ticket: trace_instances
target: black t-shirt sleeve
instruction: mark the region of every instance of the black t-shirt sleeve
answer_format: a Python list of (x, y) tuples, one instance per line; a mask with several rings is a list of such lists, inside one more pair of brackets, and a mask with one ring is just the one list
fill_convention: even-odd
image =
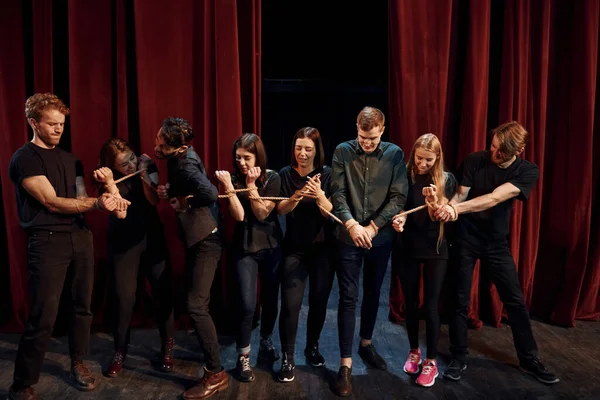
[(281, 187), (281, 178), (277, 172), (273, 171), (269, 171), (267, 174), (267, 180), (264, 187), (262, 197), (277, 197), (280, 195)]
[(78, 159), (75, 161), (75, 165), (76, 177), (85, 177), (84, 167), (82, 162)]
[(445, 182), (444, 186), (445, 193), (445, 197), (451, 200), (454, 195), (456, 191), (457, 185), (457, 181), (455, 177), (452, 173), (448, 172), (445, 172)]
[(320, 181), (321, 179), (321, 189), (325, 192), (325, 196), (328, 198), (332, 197), (331, 196), (331, 169), (327, 167), (326, 167), (321, 174)]
[(20, 185), (23, 179), (34, 176), (46, 176), (46, 171), (42, 159), (32, 151), (28, 152), (24, 151), (20, 151), (12, 160), (10, 166), (9, 171), (11, 179), (14, 183)]
[(531, 191), (538, 179), (540, 174), (539, 169), (535, 164), (527, 162), (523, 162), (517, 173), (512, 177), (508, 181), (519, 189), (521, 193), (516, 197), (520, 200), (527, 200)]
[(478, 154), (474, 153), (467, 156), (463, 162), (460, 168), (460, 185), (466, 187), (471, 187), (473, 182), (474, 171), (476, 170), (479, 159)]
[(291, 184), (291, 179), (290, 172), (288, 167), (285, 167), (280, 170), (279, 174), (280, 178), (280, 196), (283, 197), (290, 197), (293, 195), (294, 191)]

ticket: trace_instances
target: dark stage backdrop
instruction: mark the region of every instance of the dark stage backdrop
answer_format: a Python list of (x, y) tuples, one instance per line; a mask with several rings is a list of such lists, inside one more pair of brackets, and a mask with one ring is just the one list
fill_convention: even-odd
[[(527, 305), (533, 314), (558, 325), (574, 326), (576, 319), (597, 319), (600, 314), (598, 291), (600, 283), (600, 258), (598, 178), (600, 155), (597, 70), (600, 1), (535, 0), (473, 1), (418, 0), (389, 1), (390, 39), (389, 87), (390, 137), (408, 153), (417, 137), (431, 131), (441, 138), (449, 170), (455, 171), (462, 159), (470, 152), (483, 149), (489, 144), (489, 130), (504, 122), (517, 120), (532, 134), (524, 156), (541, 168), (540, 180), (526, 203), (515, 202), (510, 241)], [(495, 289), (477, 268), (473, 284), (469, 316), (473, 327), (481, 326), (482, 318), (496, 325), (500, 325), (503, 309)], [(393, 277), (390, 317), (394, 322), (403, 320), (403, 299), (398, 278)]]
[[(8, 176), (8, 166), (11, 155), (32, 136), (24, 116), (24, 101), (34, 92), (55, 92), (73, 110), (60, 146), (80, 157), (84, 164), (88, 194), (95, 194), (91, 172), (96, 167), (101, 144), (113, 135), (126, 139), (139, 151), (152, 154), (154, 139), (163, 117), (178, 116), (190, 121), (196, 132), (194, 144), (212, 179), (216, 169), (232, 169), (231, 145), (243, 131), (260, 132), (260, 0), (183, 0), (174, 2), (139, 0), (82, 1), (48, 0), (5, 0), (0, 6), (0, 170), (3, 213), (2, 246), (0, 331), (21, 332), (27, 317), (26, 237), (19, 226), (13, 186)], [(105, 242), (107, 215), (100, 212), (89, 212), (86, 217), (93, 232), (97, 265), (93, 307), (96, 327), (104, 327), (110, 317), (110, 271), (106, 261)], [(164, 201), (159, 211), (166, 228), (175, 278), (174, 290), (178, 315), (185, 314), (182, 246), (176, 237), (173, 212)], [(142, 286), (134, 326), (152, 325), (152, 313), (147, 302), (149, 289)], [(214, 303), (226, 308), (227, 286), (225, 267), (216, 284)], [(160, 161), (161, 183), (166, 183), (166, 165)], [(62, 305), (58, 328), (67, 316)]]

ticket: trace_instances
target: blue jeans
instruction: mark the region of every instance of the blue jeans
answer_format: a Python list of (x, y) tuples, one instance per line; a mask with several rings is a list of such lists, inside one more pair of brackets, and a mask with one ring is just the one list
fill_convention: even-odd
[(257, 252), (240, 256), (236, 261), (235, 270), (239, 290), (240, 320), (240, 327), (237, 339), (237, 349), (240, 354), (246, 354), (250, 352), (250, 344), (253, 318), (256, 310), (257, 298), (257, 274), (260, 279), (260, 303), (262, 308), (260, 337), (267, 337), (272, 334), (278, 314), (278, 297), (280, 280), (279, 273), (279, 267), (281, 259), (281, 247), (269, 249), (264, 249)]
[(352, 357), (352, 349), (356, 319), (356, 306), (358, 299), (358, 284), (360, 272), (364, 260), (363, 287), (363, 298), (361, 310), (361, 318), (360, 337), (367, 340), (371, 340), (375, 324), (379, 305), (380, 291), (387, 268), (392, 246), (391, 242), (367, 250), (338, 241), (337, 246), (338, 263), (337, 268), (337, 273), (339, 289), (338, 324), (338, 330), (341, 358), (348, 358)]

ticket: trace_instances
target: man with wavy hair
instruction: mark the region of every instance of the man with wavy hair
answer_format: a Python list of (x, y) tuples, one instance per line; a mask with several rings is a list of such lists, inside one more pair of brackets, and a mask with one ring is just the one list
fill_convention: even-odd
[(467, 156), (462, 165), (462, 174), (457, 192), (448, 204), (439, 208), (434, 214), (440, 221), (454, 221), (458, 219), (456, 237), (457, 244), (456, 301), (455, 315), (450, 324), (450, 338), (452, 358), (443, 375), (447, 379), (458, 381), (467, 366), (468, 332), (467, 321), (473, 271), (477, 259), (481, 259), (481, 266), (489, 273), (507, 312), (521, 369), (547, 384), (555, 383), (560, 380), (539, 361), (538, 353), (514, 260), (510, 251), (508, 240), (512, 207), (514, 199), (526, 201), (539, 177), (539, 168), (534, 164), (519, 157), (527, 144), (528, 132), (517, 122), (511, 121), (494, 129), (490, 150), (475, 152)]
[(62, 291), (67, 274), (71, 275), (72, 319), (69, 335), (69, 345), (71, 360), (71, 377), (75, 386), (82, 391), (92, 391), (100, 381), (90, 373), (82, 358), (87, 354), (92, 320), (91, 301), (94, 276), (94, 264), (92, 234), (86, 224), (83, 213), (96, 209), (109, 211), (126, 209), (130, 202), (107, 193), (98, 198), (87, 197), (84, 183), (83, 165), (75, 156), (57, 146), (64, 131), (65, 120), (70, 111), (56, 95), (48, 93), (39, 93), (27, 98), (25, 112), (27, 120), (33, 131), (33, 139), (17, 150), (10, 161), (9, 174), (15, 188), (20, 223), (28, 235), (28, 260), (29, 318), (17, 352), (13, 383), (9, 390), (9, 399), (37, 399), (33, 386), (38, 382), (44, 357), (57, 315)]

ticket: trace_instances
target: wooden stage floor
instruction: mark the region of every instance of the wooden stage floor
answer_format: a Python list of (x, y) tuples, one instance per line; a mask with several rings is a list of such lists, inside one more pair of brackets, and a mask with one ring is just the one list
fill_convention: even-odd
[[(579, 322), (575, 328), (562, 328), (534, 321), (533, 328), (543, 361), (560, 376), (561, 382), (552, 386), (545, 385), (519, 371), (509, 326), (498, 329), (486, 326), (479, 331), (470, 331), (471, 356), (466, 374), (460, 382), (449, 382), (439, 377), (433, 387), (427, 389), (419, 387), (401, 370), (409, 347), (404, 326), (392, 324), (388, 319), (389, 269), (384, 285), (374, 340), (377, 349), (388, 362), (388, 372), (368, 369), (355, 352), (353, 374), (354, 393), (349, 399), (538, 399), (600, 399), (600, 322)], [(176, 334), (175, 370), (171, 375), (155, 371), (151, 362), (158, 354), (160, 349), (157, 330), (133, 330), (132, 345), (122, 374), (114, 379), (103, 377), (100, 385), (94, 393), (81, 393), (69, 384), (69, 363), (67, 337), (58, 337), (51, 340), (40, 381), (35, 387), (42, 399), (174, 399), (199, 378), (202, 365), (202, 356), (195, 336), (185, 331)], [(273, 366), (257, 365), (256, 350), (251, 360), (257, 376), (253, 383), (240, 383), (231, 376), (230, 385), (226, 392), (217, 394), (213, 399), (336, 399), (330, 388), (338, 368), (339, 356), (336, 315), (337, 299), (337, 282), (330, 298), (327, 319), (320, 343), (320, 348), (327, 361), (326, 368), (313, 368), (307, 365), (302, 353), (305, 342), (305, 323), (300, 323), (296, 355), (296, 379), (292, 383), (282, 384), (277, 381), (275, 373), (280, 367), (280, 361)], [(19, 335), (1, 334), (0, 339), (0, 397), (4, 399), (12, 379), (14, 361)], [(92, 336), (89, 359), (91, 368), (99, 374), (104, 369), (112, 356), (112, 338), (109, 334), (97, 333)], [(220, 337), (224, 367), (231, 372), (236, 364), (235, 342), (233, 337)], [(448, 360), (448, 341), (447, 326), (443, 325), (439, 347), (439, 367), (442, 372)], [(258, 328), (253, 331), (252, 347), (258, 349)], [(274, 342), (279, 348), (279, 335), (275, 331)], [(306, 308), (302, 308), (301, 321), (306, 320)], [(424, 328), (420, 342), (424, 348)]]

